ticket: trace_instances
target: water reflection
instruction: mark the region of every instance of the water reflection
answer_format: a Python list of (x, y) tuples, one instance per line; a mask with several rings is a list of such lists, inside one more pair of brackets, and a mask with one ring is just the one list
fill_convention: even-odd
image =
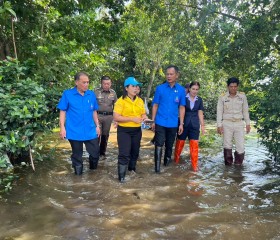
[[(256, 138), (251, 138), (247, 141), (245, 161), (242, 167), (224, 167), (221, 145), (215, 150), (208, 151), (203, 150), (200, 155), (198, 172), (192, 172), (187, 147), (181, 163), (163, 168), (162, 174), (154, 174), (153, 153), (153, 146), (148, 143), (152, 136), (152, 132), (144, 132), (137, 174), (128, 174), (126, 184), (120, 184), (117, 180), (117, 150), (115, 132), (110, 136), (109, 153), (107, 159), (101, 160), (98, 170), (89, 170), (85, 161), (85, 173), (81, 176), (75, 176), (71, 167), (69, 144), (65, 141), (61, 141), (57, 148), (56, 155), (50, 160), (36, 166), (36, 173), (27, 168), (20, 171), (20, 178), (13, 190), (1, 200), (1, 216), (0, 239), (143, 239), (279, 239), (279, 217), (280, 213), (279, 174), (267, 169), (267, 152), (258, 143)], [(56, 145), (57, 138), (54, 136), (47, 139)]]

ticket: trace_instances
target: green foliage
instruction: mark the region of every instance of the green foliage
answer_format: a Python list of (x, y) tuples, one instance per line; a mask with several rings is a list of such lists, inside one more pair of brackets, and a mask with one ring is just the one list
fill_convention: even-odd
[(0, 193), (2, 192), (6, 192), (12, 189), (11, 185), (13, 181), (15, 176), (13, 172), (13, 166), (10, 162), (9, 158), (8, 158), (7, 154), (2, 154), (4, 153), (0, 152)]
[[(216, 103), (219, 95), (225, 91), (225, 80), (230, 76), (238, 76), (242, 82), (241, 90), (246, 92), (251, 109), (251, 118), (256, 120), (258, 129), (264, 143), (274, 156), (279, 156), (277, 144), (279, 136), (279, 109), (271, 103), (271, 95), (274, 102), (278, 101), (276, 89), (279, 82), (277, 75), (279, 67), (279, 22), (280, 8), (279, 1), (236, 1), (194, 1), (176, 0), (172, 1), (154, 0), (139, 0), (127, 1), (125, 5), (123, 0), (69, 1), (65, 4), (63, 0), (47, 1), (36, 0), (32, 1), (16, 0), (10, 2), (5, 0), (0, 7), (0, 58), (9, 60), (0, 64), (1, 98), (1, 111), (5, 111), (5, 116), (1, 116), (0, 149), (15, 151), (21, 148), (27, 150), (28, 142), (33, 145), (35, 133), (52, 127), (58, 114), (56, 105), (63, 89), (73, 87), (73, 75), (82, 69), (90, 74), (92, 86), (97, 86), (101, 75), (110, 75), (113, 79), (113, 86), (120, 96), (124, 77), (133, 74), (143, 83), (143, 96), (153, 97), (154, 88), (164, 80), (163, 70), (166, 65), (173, 64), (178, 65), (181, 71), (180, 84), (198, 80), (201, 84), (200, 95), (204, 101), (206, 119), (215, 119)], [(14, 33), (19, 59), (23, 64), (16, 63), (7, 57), (14, 52), (12, 33)], [(10, 22), (15, 15), (18, 21)]]
[(205, 134), (205, 135), (200, 134), (199, 144), (201, 146), (199, 147), (208, 148), (221, 141), (220, 140), (220, 139), (218, 135), (217, 134), (216, 129), (208, 129)]
[[(9, 1), (5, 1), (0, 7), (0, 29), (2, 30), (0, 33), (0, 38), (4, 39), (7, 37), (8, 39), (8, 35), (10, 34), (10, 22), (11, 16), (16, 17), (16, 14), (12, 8), (11, 4)], [(6, 25), (6, 27), (3, 26)]]
[(0, 176), (0, 193), (5, 192), (7, 192), (11, 190), (12, 188), (12, 182), (13, 182), (15, 178), (14, 175), (6, 175), (4, 176)]
[(275, 159), (276, 161), (280, 161), (280, 103), (279, 105), (280, 99), (280, 94), (279, 96), (280, 88), (280, 74), (279, 70), (278, 70), (274, 79), (268, 86), (264, 86), (264, 88), (267, 88), (262, 98), (260, 98), (258, 102), (255, 106), (255, 112), (257, 119), (256, 124), (257, 130), (261, 137), (261, 141), (268, 149), (270, 153)]
[(13, 166), (11, 164), (7, 155), (2, 153), (1, 151), (0, 153), (0, 173), (2, 172), (1, 170), (4, 169), (9, 171), (13, 169)]
[(25, 78), (25, 72), (27, 69), (24, 65), (20, 65), (16, 60), (9, 59), (11, 60), (0, 62), (0, 74), (1, 78), (0, 99), (1, 103), (0, 108), (0, 112), (5, 113), (0, 115), (0, 122), (1, 126), (0, 135), (0, 151), (16, 158), (24, 152), (29, 151), (29, 146), (34, 146), (34, 140), (36, 133), (46, 131), (54, 126), (44, 117), (49, 113), (48, 102), (45, 96), (45, 89), (36, 82), (29, 78)]

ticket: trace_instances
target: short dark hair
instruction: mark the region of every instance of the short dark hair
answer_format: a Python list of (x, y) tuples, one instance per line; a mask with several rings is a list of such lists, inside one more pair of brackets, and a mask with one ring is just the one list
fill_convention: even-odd
[(195, 85), (197, 85), (200, 89), (200, 83), (198, 81), (194, 81), (190, 83), (189, 88), (190, 88)]
[(75, 74), (74, 79), (75, 81), (79, 80), (81, 76), (85, 76), (89, 77), (90, 76), (86, 73), (84, 72), (79, 72)]
[(174, 68), (175, 72), (178, 73), (179, 73), (179, 68), (175, 65), (170, 65), (166, 67), (165, 71), (166, 71), (171, 68)]
[(232, 83), (237, 83), (238, 86), (239, 84), (239, 79), (235, 77), (232, 77), (228, 79), (227, 82), (227, 86), (228, 86)]
[(101, 78), (101, 82), (104, 80), (110, 80), (112, 79), (108, 76), (102, 76)]

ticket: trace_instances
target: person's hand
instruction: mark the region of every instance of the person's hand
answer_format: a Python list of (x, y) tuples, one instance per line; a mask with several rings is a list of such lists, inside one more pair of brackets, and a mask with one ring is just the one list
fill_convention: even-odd
[(146, 128), (152, 130), (151, 127), (152, 129), (152, 123), (153, 125), (154, 121), (148, 118), (144, 118), (146, 119), (143, 119), (143, 123), (145, 127), (146, 125)]
[(201, 132), (203, 136), (205, 133), (205, 129), (204, 125), (201, 125)]
[(66, 137), (66, 132), (65, 127), (64, 127), (60, 129), (60, 131), (59, 135), (61, 139), (65, 139)]
[(146, 118), (142, 120), (146, 123), (153, 123), (154, 121), (148, 118)]
[(98, 126), (96, 126), (96, 132), (99, 138), (100, 134), (101, 131), (100, 130), (100, 127)]
[(250, 125), (246, 125), (246, 132), (247, 134), (250, 133), (251, 128)]
[(114, 121), (113, 124), (114, 128), (117, 128), (118, 126), (118, 122)]
[(131, 120), (136, 123), (142, 123), (142, 120), (144, 120), (140, 117), (133, 117)]
[(182, 134), (184, 129), (183, 130), (183, 126), (184, 125), (180, 124), (178, 130), (178, 135), (181, 135)]
[(223, 127), (217, 127), (217, 131), (219, 135), (220, 133), (220, 135), (223, 134)]
[(154, 131), (155, 131), (155, 123), (152, 123), (151, 126), (151, 130)]

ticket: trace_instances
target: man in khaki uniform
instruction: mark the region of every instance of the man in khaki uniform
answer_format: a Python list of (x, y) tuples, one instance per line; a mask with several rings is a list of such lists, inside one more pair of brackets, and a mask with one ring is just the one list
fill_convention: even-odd
[(250, 122), (247, 99), (245, 94), (239, 91), (238, 93), (239, 79), (233, 77), (228, 79), (227, 84), (228, 88), (228, 92), (219, 97), (217, 108), (217, 131), (219, 134), (223, 134), (224, 155), (225, 165), (232, 165), (233, 161), (232, 149), (233, 147), (233, 138), (235, 143), (235, 150), (234, 154), (235, 158), (234, 165), (241, 165), (243, 162), (245, 153), (244, 144), (245, 140), (244, 125), (244, 120), (246, 125), (246, 133), (250, 133)]
[(107, 146), (111, 125), (113, 118), (113, 111), (114, 105), (117, 100), (117, 96), (115, 92), (111, 87), (112, 83), (110, 77), (106, 76), (102, 76), (101, 81), (101, 87), (94, 90), (96, 97), (98, 101), (99, 108), (97, 112), (100, 126), (100, 137), (99, 141), (100, 147), (100, 157), (105, 157)]

